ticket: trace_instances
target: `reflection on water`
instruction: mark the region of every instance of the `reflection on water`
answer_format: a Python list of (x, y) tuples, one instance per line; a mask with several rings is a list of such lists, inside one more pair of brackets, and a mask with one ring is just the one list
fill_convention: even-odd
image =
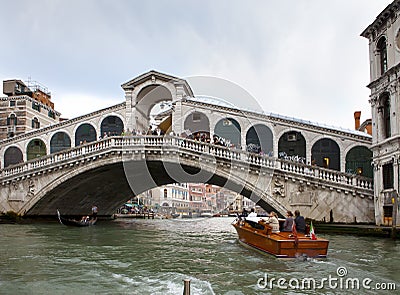
[[(370, 279), (374, 282), (398, 283), (397, 289), (400, 288), (399, 258), (400, 242), (391, 240), (334, 235), (324, 235), (331, 241), (327, 259), (302, 261), (292, 260), (279, 260), (270, 256), (266, 256), (238, 244), (235, 229), (231, 226), (232, 218), (209, 218), (211, 219), (159, 220), (141, 220), (101, 221), (94, 227), (75, 228), (63, 226), (57, 223), (22, 225), (0, 225), (0, 294), (166, 294), (183, 294), (183, 279), (191, 278), (191, 294), (280, 294), (284, 291), (275, 286), (272, 290), (261, 289), (256, 283), (260, 278), (291, 279), (314, 278), (317, 282), (330, 276), (337, 277), (338, 268), (346, 269), (347, 274), (344, 278)], [(285, 290), (290, 294), (360, 294), (360, 290), (346, 290), (330, 289), (325, 286), (322, 290)], [(376, 290), (370, 290), (369, 294), (377, 294)], [(368, 290), (362, 290), (362, 294), (368, 294)]]

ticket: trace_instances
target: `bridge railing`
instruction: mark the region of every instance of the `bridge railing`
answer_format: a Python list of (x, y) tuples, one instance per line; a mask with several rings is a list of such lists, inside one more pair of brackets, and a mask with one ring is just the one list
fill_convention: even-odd
[(373, 183), (371, 179), (331, 170), (276, 158), (247, 152), (239, 149), (231, 148), (226, 147), (174, 136), (139, 136), (120, 136), (110, 137), (66, 150), (5, 168), (0, 171), (0, 175), (3, 179), (31, 171), (46, 167), (50, 167), (90, 155), (96, 155), (111, 149), (118, 151), (122, 151), (134, 147), (140, 147), (140, 151), (148, 148), (152, 148), (161, 150), (167, 147), (176, 147), (179, 149), (186, 150), (200, 154), (208, 154), (218, 158), (233, 161), (245, 162), (246, 164), (258, 166), (262, 168), (276, 169), (285, 172), (287, 172), (301, 176), (316, 178), (333, 183), (348, 185), (359, 188), (373, 190)]
[(331, 170), (324, 168), (316, 166), (311, 166), (300, 163), (279, 159), (280, 165), (280, 170), (287, 171), (296, 174), (300, 175), (309, 176), (330, 182), (346, 185), (350, 185), (356, 187), (371, 190), (373, 189), (373, 180), (369, 178), (364, 177), (357, 175)]

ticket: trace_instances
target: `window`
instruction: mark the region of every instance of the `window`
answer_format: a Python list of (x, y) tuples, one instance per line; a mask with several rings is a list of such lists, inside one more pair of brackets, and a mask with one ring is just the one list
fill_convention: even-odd
[(297, 139), (297, 134), (295, 133), (288, 133), (287, 136), (287, 141), (296, 141)]
[(392, 217), (393, 215), (393, 206), (383, 206), (384, 212), (384, 217)]
[(387, 138), (391, 137), (391, 131), (390, 112), (390, 100), (388, 95), (386, 95), (384, 99), (384, 103), (383, 108), (384, 106), (383, 116), (384, 122), (385, 138)]
[(390, 189), (394, 187), (393, 183), (394, 178), (393, 171), (393, 163), (389, 163), (382, 166), (383, 172), (383, 188), (386, 189)]
[(383, 134), (381, 135), (383, 139), (391, 137), (391, 111), (390, 98), (388, 93), (383, 93), (380, 98), (380, 102), (377, 109), (378, 115), (378, 117), (380, 113), (380, 118), (379, 122), (383, 125)]
[(387, 62), (387, 54), (386, 39), (385, 37), (381, 37), (377, 44), (377, 50), (379, 55), (379, 59), (380, 73), (382, 75), (386, 72), (388, 67)]
[(48, 116), (51, 118), (55, 119), (55, 113), (53, 111), (49, 110), (48, 112)]
[(13, 100), (9, 102), (9, 106), (12, 107), (14, 107), (16, 105), (16, 101), (14, 100)]
[(32, 108), (37, 111), (40, 112), (40, 104), (37, 102), (33, 101), (32, 104)]
[(167, 198), (168, 193), (167, 195), (167, 189), (164, 189), (164, 199), (168, 199)]
[(40, 127), (40, 123), (39, 120), (35, 117), (32, 121), (32, 128), (37, 129), (41, 128)]
[(15, 114), (11, 114), (7, 119), (7, 125), (10, 126), (16, 126), (17, 124), (17, 118)]
[(193, 122), (200, 122), (201, 120), (201, 114), (196, 112), (192, 114), (192, 118)]

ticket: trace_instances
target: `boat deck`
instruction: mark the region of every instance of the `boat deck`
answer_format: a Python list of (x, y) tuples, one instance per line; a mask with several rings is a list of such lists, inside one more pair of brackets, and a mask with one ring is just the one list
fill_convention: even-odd
[(271, 227), (266, 224), (248, 222), (243, 220), (239, 220), (233, 224), (238, 234), (240, 242), (244, 243), (263, 252), (273, 255), (280, 258), (292, 258), (300, 256), (304, 256), (320, 258), (326, 258), (329, 241), (325, 239), (318, 238), (314, 240), (303, 234), (294, 235), (290, 232), (286, 232), (272, 233)]

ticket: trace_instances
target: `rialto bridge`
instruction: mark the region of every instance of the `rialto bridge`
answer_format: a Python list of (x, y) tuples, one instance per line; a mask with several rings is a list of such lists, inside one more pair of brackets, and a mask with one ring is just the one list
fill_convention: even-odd
[[(372, 138), (366, 133), (332, 127), (277, 115), (244, 110), (225, 104), (196, 97), (187, 81), (154, 71), (150, 71), (122, 85), (125, 92), (125, 101), (117, 105), (20, 135), (0, 142), (0, 212), (12, 211), (25, 216), (54, 215), (58, 207), (66, 214), (84, 214), (94, 202), (101, 208), (100, 215), (111, 215), (127, 198), (163, 184), (181, 182), (201, 182), (219, 185), (240, 193), (249, 198), (268, 210), (273, 209), (282, 214), (288, 209), (299, 209), (305, 216), (319, 220), (334, 215), (335, 221), (350, 222), (375, 222), (370, 144)], [(150, 114), (155, 105), (169, 103), (171, 107), (165, 111), (156, 131), (149, 135)]]

